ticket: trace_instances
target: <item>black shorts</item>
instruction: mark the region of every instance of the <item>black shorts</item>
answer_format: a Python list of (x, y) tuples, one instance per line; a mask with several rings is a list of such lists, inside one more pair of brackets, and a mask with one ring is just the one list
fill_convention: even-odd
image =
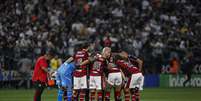
[(46, 87), (46, 83), (39, 81), (34, 81), (33, 84), (34, 88), (37, 89), (45, 88)]

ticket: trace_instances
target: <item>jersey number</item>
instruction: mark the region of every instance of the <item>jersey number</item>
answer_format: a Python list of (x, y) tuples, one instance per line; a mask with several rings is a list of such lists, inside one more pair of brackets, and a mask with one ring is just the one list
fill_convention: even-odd
[(95, 68), (93, 69), (100, 70), (101, 66), (101, 62), (96, 61), (95, 63), (94, 61), (93, 68)]

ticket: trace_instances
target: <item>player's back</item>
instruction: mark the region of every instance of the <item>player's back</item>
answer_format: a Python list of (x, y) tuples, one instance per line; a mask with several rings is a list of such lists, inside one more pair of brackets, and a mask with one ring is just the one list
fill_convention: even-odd
[(115, 63), (123, 69), (123, 70), (128, 72), (129, 73), (139, 73), (139, 69), (131, 63), (127, 61), (123, 60), (119, 60)]
[(57, 71), (59, 74), (66, 75), (71, 75), (75, 68), (75, 66), (73, 62), (68, 64), (69, 63), (64, 62), (58, 69)]
[[(82, 50), (76, 52), (75, 56), (74, 54), (74, 59), (76, 64), (80, 64), (84, 61), (88, 59), (88, 52), (86, 50), (82, 49)], [(81, 68), (86, 68), (86, 66), (81, 66)]]
[(97, 53), (94, 57), (94, 60), (91, 65), (91, 70), (90, 68), (91, 72), (97, 71), (95, 72), (97, 72), (101, 74), (102, 74), (104, 67), (105, 69), (107, 65), (106, 60), (106, 59), (102, 57), (103, 56)]

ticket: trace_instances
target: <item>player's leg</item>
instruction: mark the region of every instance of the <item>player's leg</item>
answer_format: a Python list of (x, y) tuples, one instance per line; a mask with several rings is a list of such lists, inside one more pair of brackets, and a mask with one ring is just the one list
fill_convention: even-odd
[(72, 86), (72, 79), (69, 79), (69, 81), (67, 87), (67, 100), (65, 101), (72, 101), (72, 97), (73, 93), (72, 90), (73, 92), (72, 88), (73, 84)]
[(102, 101), (103, 99), (103, 94), (102, 87), (103, 83), (102, 85), (103, 81), (102, 83), (102, 77), (100, 76), (95, 76), (95, 82), (97, 95), (97, 101)]
[(78, 93), (80, 88), (79, 84), (80, 78), (75, 76), (73, 78), (73, 98), (72, 96), (73, 100), (72, 98), (73, 101), (78, 101)]
[(144, 76), (142, 74), (141, 79), (139, 90), (143, 90), (144, 80)]
[(87, 82), (87, 76), (86, 75), (80, 78), (80, 87), (81, 85), (80, 89), (81, 87), (80, 94), (80, 101), (84, 101), (85, 96), (86, 96)]
[(45, 87), (45, 85), (39, 81), (37, 81), (35, 82), (34, 83), (35, 88), (34, 101), (41, 101), (41, 96)]
[(63, 95), (64, 101), (72, 101), (72, 84), (73, 86), (72, 81), (72, 75), (68, 74), (70, 75), (60, 75), (61, 79), (61, 89), (62, 89), (64, 94)]
[(130, 92), (131, 92), (132, 97), (132, 101), (140, 101), (140, 97), (139, 88), (137, 87), (133, 89), (132, 88)]
[(122, 81), (122, 77), (120, 72), (116, 73), (114, 73), (114, 77), (115, 91), (115, 101), (121, 101), (121, 93)]
[(120, 86), (116, 86), (115, 89), (115, 101), (121, 101), (121, 87)]
[(124, 88), (124, 91), (125, 101), (130, 101), (130, 92), (129, 88)]
[(109, 72), (107, 82), (104, 83), (106, 83), (105, 94), (105, 101), (110, 101), (110, 96), (111, 90), (114, 85), (114, 79), (111, 72), (110, 74)]
[(125, 101), (130, 101), (130, 95), (131, 97), (129, 86), (130, 86), (131, 78), (128, 78), (128, 81), (126, 82), (125, 83), (123, 87), (122, 87), (124, 90)]
[(58, 87), (58, 93), (57, 91), (58, 95), (57, 93), (57, 99), (58, 101), (62, 101), (63, 97), (63, 93), (64, 93), (61, 87), (61, 80), (59, 72), (57, 72), (55, 78), (56, 76), (55, 80), (56, 78), (56, 84)]
[(90, 95), (89, 93), (90, 97), (90, 101), (95, 101), (96, 89), (95, 91), (96, 85), (95, 84), (95, 80), (94, 76), (90, 76), (89, 79), (89, 89), (90, 89), (89, 91)]
[(67, 101), (67, 96), (66, 92), (67, 94), (67, 89), (68, 81), (69, 81), (65, 75), (60, 75), (61, 81), (61, 87), (60, 88), (63, 92), (63, 97), (64, 101)]
[(110, 95), (111, 91), (111, 90), (113, 86), (108, 83), (106, 83), (106, 86), (104, 90), (105, 95), (104, 96), (105, 101), (110, 101), (110, 97), (111, 93)]
[(57, 101), (62, 101), (64, 92), (63, 91), (63, 90), (59, 88), (58, 91)]
[(138, 74), (132, 74), (130, 85), (129, 89), (130, 88), (131, 89), (130, 93), (131, 91), (132, 101), (139, 101), (140, 100), (139, 89), (140, 85), (142, 81), (142, 74), (140, 73), (136, 73)]
[(110, 96), (112, 85), (111, 87), (108, 83), (106, 86), (106, 89), (104, 90), (105, 92), (105, 98), (104, 96), (105, 100), (106, 101), (110, 101)]
[(183, 83), (184, 88), (185, 87), (188, 81), (189, 82), (191, 79), (191, 74), (190, 73), (186, 73), (185, 78), (186, 79)]

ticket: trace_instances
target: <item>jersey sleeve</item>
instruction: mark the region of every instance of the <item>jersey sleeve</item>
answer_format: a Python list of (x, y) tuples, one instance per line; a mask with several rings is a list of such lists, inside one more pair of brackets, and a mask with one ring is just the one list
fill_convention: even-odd
[(98, 60), (98, 55), (96, 54), (97, 55), (94, 54), (92, 55), (87, 59), (91, 62), (94, 62), (97, 58)]
[(127, 66), (123, 61), (119, 60), (118, 61), (117, 59), (116, 64), (122, 68), (126, 68)]
[(95, 60), (95, 56), (90, 56), (88, 60), (91, 62), (94, 62)]

